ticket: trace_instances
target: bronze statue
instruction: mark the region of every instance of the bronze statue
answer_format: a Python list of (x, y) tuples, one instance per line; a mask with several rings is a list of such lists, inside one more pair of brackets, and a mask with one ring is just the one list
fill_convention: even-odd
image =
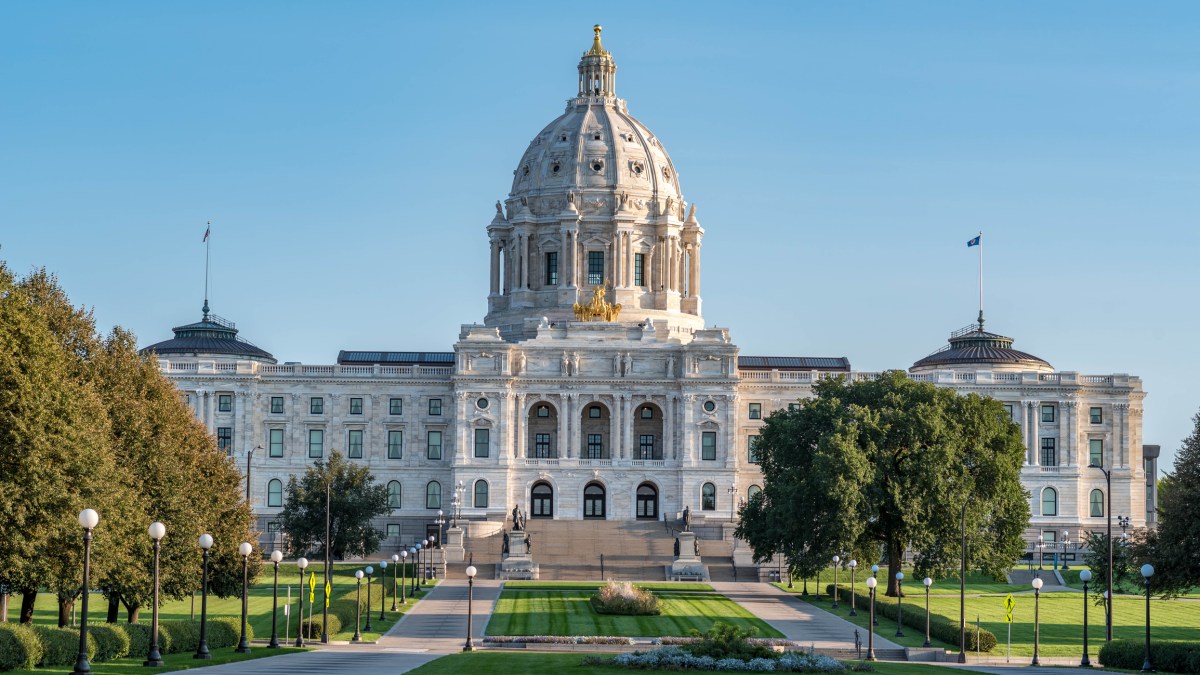
[(689, 532), (691, 531), (690, 527), (691, 523), (690, 506), (685, 506), (682, 516), (683, 532)]

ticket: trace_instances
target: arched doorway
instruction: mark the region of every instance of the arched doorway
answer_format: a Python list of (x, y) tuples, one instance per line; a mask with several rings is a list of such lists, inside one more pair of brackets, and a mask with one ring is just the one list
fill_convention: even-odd
[(663, 435), (663, 412), (655, 405), (648, 402), (637, 407), (634, 412), (633, 427), (633, 438), (632, 459), (637, 460), (664, 460)]
[(598, 483), (589, 483), (584, 489), (584, 518), (595, 519), (604, 519), (606, 516), (606, 492), (604, 487)]
[(656, 520), (658, 517), (658, 492), (656, 487), (649, 483), (644, 483), (638, 486), (636, 493), (636, 519)]
[(531, 493), (531, 501), (530, 516), (536, 518), (553, 518), (553, 489), (548, 483), (540, 482), (533, 486)]
[(558, 417), (556, 408), (547, 401), (539, 401), (529, 409), (527, 418), (528, 436), (526, 457), (540, 459), (550, 459), (559, 457), (556, 437), (558, 430)]
[(580, 451), (580, 458), (591, 460), (611, 459), (609, 439), (611, 420), (609, 410), (605, 405), (598, 402), (591, 402), (586, 404), (581, 412), (580, 425), (580, 433), (582, 444)]

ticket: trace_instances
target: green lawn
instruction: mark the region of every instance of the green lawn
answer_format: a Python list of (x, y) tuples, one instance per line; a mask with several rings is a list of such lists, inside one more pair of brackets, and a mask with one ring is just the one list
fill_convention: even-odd
[[(274, 656), (289, 653), (308, 651), (303, 649), (287, 648), (273, 649), (255, 648), (250, 654), (238, 654), (230, 650), (219, 650), (214, 652), (212, 660), (195, 660), (190, 653), (168, 655), (164, 657), (165, 666), (158, 668), (143, 667), (144, 655), (134, 658), (128, 658), (107, 662), (91, 663), (92, 672), (96, 675), (131, 675), (136, 672), (150, 674), (176, 672), (183, 670)], [(39, 668), (27, 670), (7, 671), (16, 674), (56, 675), (72, 673), (73, 666)]]
[[(409, 672), (415, 675), (457, 675), (464, 672), (487, 673), (491, 675), (526, 675), (530, 673), (554, 673), (572, 675), (626, 675), (633, 673), (667, 672), (661, 671), (632, 670), (613, 667), (582, 665), (584, 655), (567, 653), (541, 653), (533, 652), (513, 653), (484, 651), (449, 655), (435, 660)], [(882, 675), (917, 675), (930, 672), (930, 667), (924, 664), (890, 663), (877, 662), (873, 664), (876, 672)], [(954, 674), (979, 675), (978, 671), (956, 669)]]
[(661, 601), (663, 613), (656, 616), (622, 616), (597, 614), (592, 608), (589, 599), (595, 586), (562, 590), (531, 590), (511, 589), (506, 585), (486, 630), (486, 635), (604, 635), (642, 637), (685, 636), (692, 629), (703, 631), (719, 620), (743, 628), (755, 628), (762, 637), (783, 637), (779, 632), (721, 594), (690, 592), (678, 593), (663, 591), (654, 593)]
[[(602, 581), (588, 582), (554, 581), (509, 581), (504, 584), (504, 589), (525, 590), (572, 590), (581, 589), (592, 590), (597, 589), (607, 583)], [(664, 582), (636, 582), (636, 586), (653, 591), (676, 591), (680, 592), (689, 591), (713, 592), (712, 586), (704, 583), (680, 582), (662, 581)]]
[[(1017, 589), (1004, 581), (997, 581), (992, 577), (976, 572), (969, 572), (966, 579), (966, 594), (993, 593), (1006, 593)], [(958, 595), (960, 591), (960, 584), (957, 576), (935, 579), (930, 589), (930, 595)], [(808, 590), (810, 594), (824, 593), (827, 586), (833, 582), (832, 572), (822, 575), (820, 585), (813, 579), (809, 579)], [(917, 577), (911, 569), (905, 568), (905, 587), (911, 589), (918, 586), (923, 596), (922, 577)], [(869, 568), (857, 570), (855, 588), (861, 593), (865, 593), (865, 580), (870, 575)], [(794, 580), (792, 589), (787, 588), (787, 582), (773, 582), (774, 585), (788, 592), (802, 593), (804, 586), (803, 580)], [(849, 590), (851, 586), (848, 571), (838, 571), (838, 588)], [(879, 579), (882, 584), (886, 568), (882, 568)]]

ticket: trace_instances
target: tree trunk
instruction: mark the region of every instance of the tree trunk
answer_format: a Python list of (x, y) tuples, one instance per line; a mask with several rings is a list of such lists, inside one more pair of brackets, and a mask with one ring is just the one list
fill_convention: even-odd
[(126, 605), (127, 613), (127, 623), (131, 624), (135, 624), (139, 622), (140, 605), (127, 606)]
[(888, 568), (887, 588), (886, 595), (890, 597), (894, 597), (898, 596), (897, 587), (896, 573), (901, 572), (902, 557), (902, 553), (900, 541), (894, 538), (889, 538), (887, 542)]
[(74, 603), (74, 598), (68, 598), (58, 597), (58, 627), (62, 628), (68, 626), (70, 622), (71, 611)]
[(23, 624), (28, 624), (32, 623), (34, 608), (38, 592), (36, 589), (22, 589), (22, 603), (20, 613), (19, 622)]
[(9, 594), (5, 593), (0, 595), (0, 623), (7, 623), (8, 621)]
[(108, 607), (106, 621), (108, 623), (117, 623), (119, 618), (120, 602), (120, 595), (113, 591), (108, 598)]

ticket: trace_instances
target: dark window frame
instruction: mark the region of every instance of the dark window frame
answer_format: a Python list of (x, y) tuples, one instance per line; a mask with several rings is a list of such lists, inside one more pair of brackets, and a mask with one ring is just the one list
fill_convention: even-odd
[(349, 415), (363, 415), (363, 399), (358, 397), (353, 397), (349, 399)]
[(702, 461), (716, 461), (716, 432), (710, 431), (703, 431), (701, 434), (701, 457)]
[(217, 427), (216, 434), (218, 450), (224, 450), (227, 455), (231, 455), (233, 450), (233, 427)]
[(641, 253), (634, 253), (634, 285), (638, 287), (645, 287), (645, 255)]
[[(324, 429), (308, 429), (308, 457), (311, 459), (318, 459), (323, 457), (324, 441)], [(314, 444), (314, 438), (318, 439)], [(314, 447), (316, 450), (316, 454), (314, 454)]]
[[(268, 456), (271, 458), (280, 458), (284, 457), (286, 437), (286, 431), (282, 428), (268, 428)], [(276, 440), (276, 435), (278, 435), (278, 443)]]
[(587, 281), (588, 285), (600, 285), (604, 283), (604, 271), (605, 263), (603, 251), (588, 251), (587, 262)]
[(403, 398), (389, 398), (389, 415), (403, 415)]
[(762, 403), (748, 403), (748, 418), (751, 420), (758, 420), (762, 419)]
[[(443, 456), (444, 433), (440, 430), (427, 430), (427, 459), (432, 460), (441, 460)], [(437, 437), (437, 444), (433, 443), (434, 435)]]
[(364, 431), (361, 429), (351, 429), (347, 431), (347, 457), (350, 459), (362, 459), (364, 451)]
[(490, 429), (482, 427), (474, 429), (474, 456), (477, 458), (488, 458), (490, 454)]
[(431, 398), (428, 402), (428, 415), (433, 416), (441, 416), (443, 411), (442, 400), (441, 398)]
[(716, 493), (716, 485), (710, 482), (707, 482), (702, 485), (701, 511), (715, 511), (717, 498)]
[(274, 396), (270, 398), (270, 403), (269, 414), (284, 414), (284, 397), (276, 397)]
[[(283, 507), (283, 482), (277, 478), (273, 478), (268, 481), (267, 490), (267, 507)], [(272, 488), (277, 485), (279, 490), (273, 492)], [(278, 499), (273, 501), (274, 496)]]
[(319, 396), (310, 397), (310, 415), (324, 415), (324, 404), (323, 397)]
[(232, 406), (233, 394), (218, 394), (218, 412), (232, 412)]
[(558, 252), (547, 252), (545, 255), (545, 275), (544, 277), (546, 286), (557, 286), (559, 282), (558, 265)]
[[(389, 429), (387, 432), (387, 455), (388, 459), (403, 459), (403, 441), (404, 431), (401, 429)], [(398, 443), (396, 440), (398, 437)]]

